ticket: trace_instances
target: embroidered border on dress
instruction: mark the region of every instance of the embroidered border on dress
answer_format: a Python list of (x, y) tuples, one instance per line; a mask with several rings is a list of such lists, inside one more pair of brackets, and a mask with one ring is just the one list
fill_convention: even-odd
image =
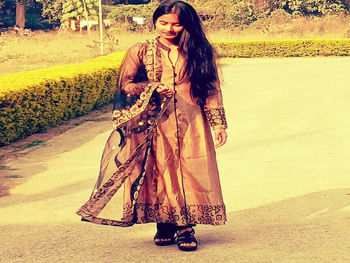
[(149, 83), (140, 94), (139, 98), (135, 104), (128, 108), (113, 111), (113, 129), (116, 129), (126, 122), (134, 118), (143, 112), (148, 104), (151, 97), (152, 97), (154, 90), (158, 87), (162, 72), (161, 59), (160, 51), (157, 44), (157, 40), (153, 39), (155, 40), (145, 42), (146, 47), (145, 54), (143, 60), (147, 74), (147, 77), (154, 82)]
[(227, 124), (225, 114), (224, 107), (220, 106), (221, 107), (213, 108), (205, 108), (204, 110), (206, 117), (210, 124), (210, 126), (214, 128), (217, 127), (227, 128)]
[(179, 210), (173, 207), (169, 207), (168, 205), (156, 204), (141, 203), (137, 203), (135, 208), (137, 211), (138, 217), (136, 223), (165, 222), (172, 223), (177, 225), (200, 224), (220, 225), (225, 224), (226, 218), (226, 209), (225, 205), (203, 205), (199, 204), (193, 205), (187, 205), (185, 210), (185, 207), (183, 207)]
[(136, 101), (136, 103), (129, 108), (125, 109), (115, 110), (113, 112), (113, 129), (116, 129), (126, 122), (134, 118), (143, 112), (148, 104), (153, 94), (154, 90), (158, 87), (158, 83), (152, 83), (146, 86), (148, 87), (140, 94), (140, 98)]

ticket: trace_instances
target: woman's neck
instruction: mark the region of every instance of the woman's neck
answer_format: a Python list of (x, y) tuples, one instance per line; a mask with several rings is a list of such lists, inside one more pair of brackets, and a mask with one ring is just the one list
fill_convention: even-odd
[(170, 41), (164, 38), (160, 37), (159, 36), (159, 41), (164, 45), (172, 49), (178, 48), (179, 46), (179, 44), (178, 43), (174, 41)]

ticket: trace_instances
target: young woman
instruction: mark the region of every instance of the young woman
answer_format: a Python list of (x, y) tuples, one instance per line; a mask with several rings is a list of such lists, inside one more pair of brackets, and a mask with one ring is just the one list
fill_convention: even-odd
[[(154, 25), (159, 36), (155, 39), (134, 45), (128, 51), (121, 68), (119, 84), (120, 90), (118, 94), (113, 114), (114, 130), (108, 140), (102, 157), (100, 174), (91, 197), (78, 212), (85, 221), (116, 226), (128, 226), (138, 223), (157, 222), (157, 230), (154, 240), (155, 244), (161, 246), (177, 243), (179, 250), (190, 251), (197, 248), (193, 227), (198, 224), (222, 225), (226, 221), (225, 206), (223, 202), (214, 148), (225, 144), (227, 137), (225, 129), (227, 128), (214, 52), (202, 29), (200, 19), (192, 6), (182, 1), (163, 1), (153, 14)], [(211, 136), (210, 125), (214, 132), (215, 146)], [(118, 207), (121, 212), (120, 219), (117, 219)], [(122, 200), (122, 206), (117, 204)]]

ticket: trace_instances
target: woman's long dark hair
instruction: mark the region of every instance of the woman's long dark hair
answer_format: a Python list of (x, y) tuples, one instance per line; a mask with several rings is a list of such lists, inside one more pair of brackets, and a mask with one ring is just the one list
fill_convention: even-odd
[(208, 96), (216, 92), (214, 82), (218, 81), (218, 75), (215, 57), (215, 51), (207, 39), (203, 31), (200, 19), (194, 8), (190, 5), (182, 1), (168, 0), (161, 3), (152, 16), (154, 25), (159, 17), (165, 14), (173, 13), (178, 15), (180, 24), (184, 27), (179, 40), (179, 47), (185, 56), (187, 61), (185, 73), (189, 76), (191, 84), (191, 95), (199, 105), (204, 105)]

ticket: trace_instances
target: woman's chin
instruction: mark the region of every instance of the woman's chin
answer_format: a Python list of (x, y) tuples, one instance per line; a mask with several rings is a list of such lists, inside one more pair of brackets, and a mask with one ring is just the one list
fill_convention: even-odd
[(172, 40), (176, 38), (178, 36), (174, 34), (175, 35), (171, 34), (164, 34), (163, 37), (168, 40)]

